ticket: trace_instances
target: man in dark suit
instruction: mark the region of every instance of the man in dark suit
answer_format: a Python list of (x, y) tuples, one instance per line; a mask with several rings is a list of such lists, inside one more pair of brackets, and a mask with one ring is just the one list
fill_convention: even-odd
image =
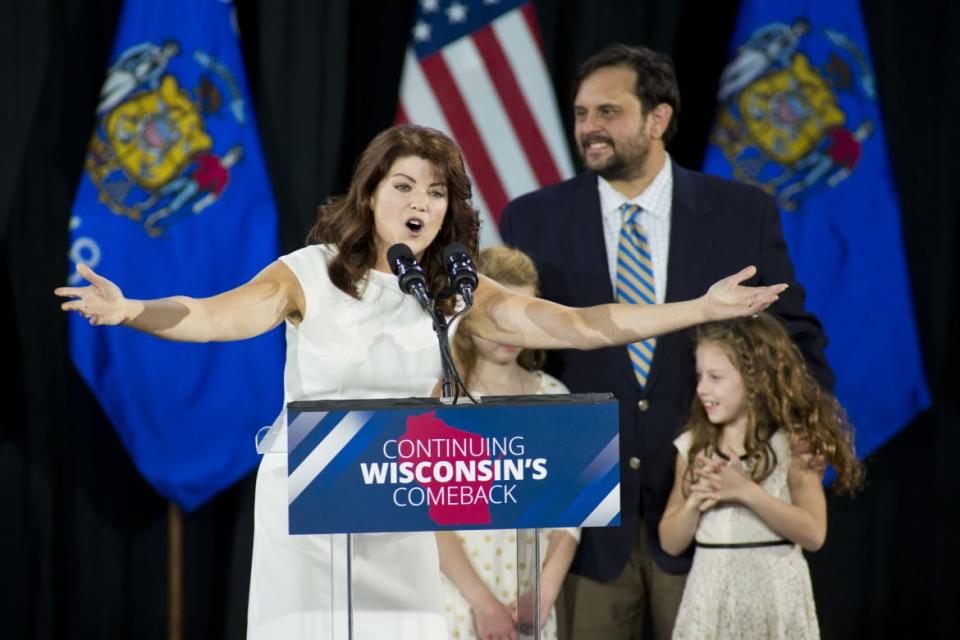
[[(791, 283), (772, 310), (783, 320), (819, 382), (831, 388), (833, 380), (823, 354), (826, 341), (818, 320), (804, 310), (802, 288), (796, 283), (774, 200), (759, 189), (687, 170), (672, 162), (664, 147), (675, 131), (680, 101), (671, 59), (644, 48), (611, 45), (582, 64), (574, 81), (575, 138), (587, 172), (564, 182), (520, 197), (507, 206), (500, 221), (503, 241), (530, 254), (540, 271), (543, 298), (578, 307), (626, 300), (621, 294), (624, 229), (628, 223), (640, 227), (644, 285), (634, 278), (631, 286), (652, 290), (649, 302), (669, 302), (701, 296), (712, 282), (751, 264), (759, 268), (751, 284)], [(562, 606), (572, 638), (639, 638), (648, 601), (656, 637), (667, 638), (671, 632), (693, 550), (679, 557), (668, 556), (659, 545), (657, 527), (671, 488), (676, 452), (672, 446), (688, 415), (694, 387), (692, 331), (664, 335), (638, 353), (653, 353), (652, 363), (645, 364), (623, 347), (584, 352), (556, 352), (548, 367), (574, 392), (614, 392), (620, 404), (621, 490), (621, 527), (585, 529), (564, 592)]]

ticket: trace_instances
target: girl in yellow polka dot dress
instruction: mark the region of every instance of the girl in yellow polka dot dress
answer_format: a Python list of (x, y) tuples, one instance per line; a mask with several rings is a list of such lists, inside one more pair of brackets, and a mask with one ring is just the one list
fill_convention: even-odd
[[(445, 599), (444, 608), (451, 638), (515, 639), (532, 634), (534, 564), (522, 558), (524, 552), (533, 553), (533, 530), (521, 532), (521, 558), (517, 556), (517, 530), (438, 532)], [(465, 383), (473, 395), (521, 395), (570, 393), (562, 383), (540, 370), (544, 354), (486, 340), (471, 333), (469, 313), (456, 333), (453, 345)], [(554, 604), (574, 554), (579, 537), (579, 529), (541, 529), (539, 542), (541, 573), (541, 639), (557, 638)], [(533, 296), (538, 294), (538, 277), (532, 261), (522, 252), (503, 247), (490, 247), (479, 254), (478, 265), (480, 272), (512, 290)]]

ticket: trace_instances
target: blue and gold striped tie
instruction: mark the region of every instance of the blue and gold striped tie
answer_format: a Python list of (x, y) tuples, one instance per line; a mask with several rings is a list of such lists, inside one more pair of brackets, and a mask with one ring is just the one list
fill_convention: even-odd
[[(623, 221), (618, 240), (616, 285), (616, 297), (618, 302), (630, 304), (652, 304), (656, 303), (652, 257), (646, 234), (639, 221), (640, 207), (626, 202), (621, 208), (623, 215)], [(656, 339), (652, 338), (628, 345), (628, 351), (635, 374), (641, 389), (646, 385), (654, 354)]]

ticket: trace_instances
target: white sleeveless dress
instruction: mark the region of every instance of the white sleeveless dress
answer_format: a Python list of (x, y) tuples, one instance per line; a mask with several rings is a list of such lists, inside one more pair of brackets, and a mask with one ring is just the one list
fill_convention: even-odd
[[(793, 543), (776, 546), (738, 548), (697, 546), (674, 628), (673, 639), (709, 640), (753, 638), (776, 639), (809, 639), (820, 638), (809, 570), (801, 548)], [(772, 542), (783, 540), (749, 509), (735, 504), (717, 505), (701, 515), (695, 538), (699, 544), (717, 545)], [(770, 439), (778, 463), (760, 486), (773, 496), (786, 502), (791, 500), (787, 479), (791, 453), (788, 435), (780, 429)], [(673, 442), (681, 456), (687, 458), (692, 438), (690, 432), (685, 432)]]
[[(285, 403), (299, 400), (428, 397), (440, 374), (440, 354), (430, 320), (412, 296), (402, 294), (393, 275), (370, 270), (359, 301), (336, 288), (329, 279), (327, 266), (336, 249), (315, 244), (280, 258), (298, 278), (307, 304), (301, 324), (286, 323)], [(281, 415), (265, 441), (269, 442), (257, 475), (253, 552), (248, 617), (248, 638), (258, 640), (347, 638), (345, 535), (292, 536), (288, 534), (286, 442), (286, 415)], [(436, 541), (433, 533), (355, 534), (353, 562), (354, 639), (412, 639), (446, 638)]]

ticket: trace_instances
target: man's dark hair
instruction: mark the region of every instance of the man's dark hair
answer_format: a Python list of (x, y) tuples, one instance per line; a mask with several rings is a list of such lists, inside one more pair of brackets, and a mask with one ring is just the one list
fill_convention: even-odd
[(673, 108), (673, 115), (663, 135), (664, 143), (668, 143), (676, 132), (680, 106), (680, 96), (672, 61), (669, 56), (644, 47), (634, 47), (619, 43), (612, 43), (580, 64), (575, 73), (573, 80), (573, 98), (575, 98), (584, 79), (599, 69), (610, 67), (623, 67), (634, 70), (637, 78), (635, 92), (640, 102), (643, 115), (662, 103), (667, 104)]

